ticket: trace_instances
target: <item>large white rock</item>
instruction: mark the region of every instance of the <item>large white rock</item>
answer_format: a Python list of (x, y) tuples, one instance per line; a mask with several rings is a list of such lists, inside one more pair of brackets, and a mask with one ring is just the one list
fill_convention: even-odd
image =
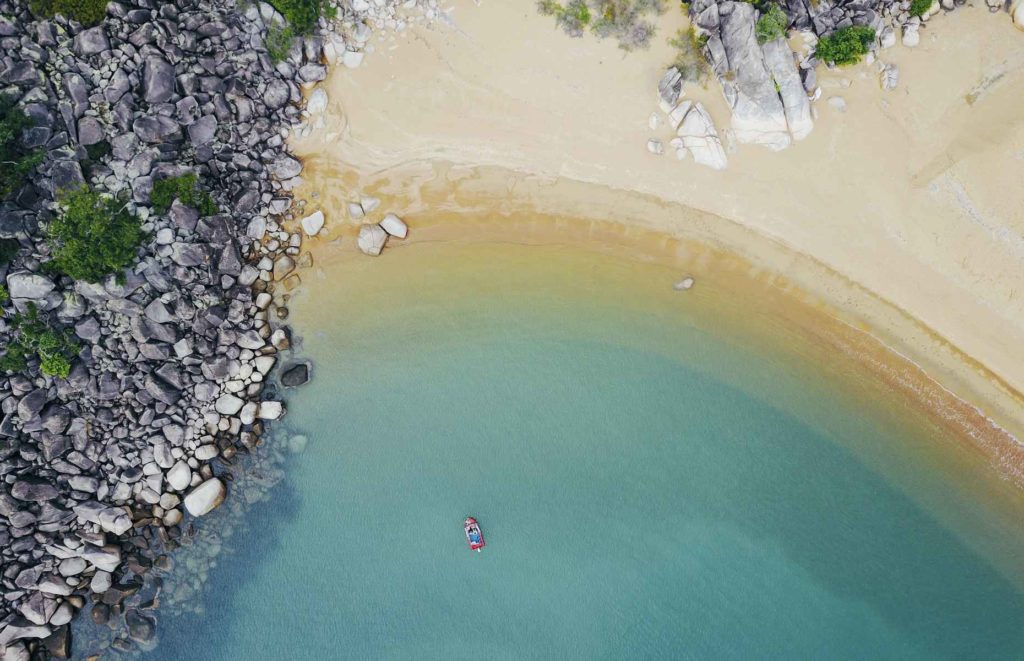
[(191, 469), (185, 461), (180, 460), (166, 473), (166, 479), (169, 486), (176, 491), (184, 491), (191, 484)]
[(719, 170), (726, 168), (727, 164), (727, 158), (721, 141), (710, 117), (701, 103), (697, 102), (691, 108), (684, 118), (678, 130), (678, 134), (684, 145), (697, 163)]
[(789, 132), (794, 140), (801, 140), (808, 136), (813, 128), (811, 105), (797, 69), (793, 53), (785, 39), (778, 39), (761, 45), (766, 65), (778, 89), (778, 95), (782, 102), (785, 117)]
[(208, 513), (220, 505), (224, 500), (226, 493), (225, 485), (217, 478), (210, 478), (198, 486), (186, 495), (184, 499), (184, 504), (189, 513), (194, 516), (201, 516)]
[(307, 102), (306, 109), (310, 114), (315, 115), (321, 114), (326, 110), (328, 103), (328, 96), (326, 92), (323, 88), (318, 87), (311, 93)]
[[(757, 11), (752, 4), (744, 2), (720, 3), (721, 46), (725, 57), (715, 61), (713, 66), (722, 86), (723, 93), (732, 110), (732, 128), (738, 142), (759, 144), (774, 150), (786, 148), (792, 143), (785, 110), (765, 58), (765, 54), (755, 35)], [(789, 62), (796, 76), (795, 63)]]
[(21, 272), (12, 274), (7, 277), (7, 286), (10, 297), (16, 299), (38, 300), (46, 297), (55, 287), (54, 283), (43, 275)]
[(380, 255), (387, 241), (389, 235), (379, 224), (365, 224), (361, 226), (357, 242), (359, 249), (365, 254), (373, 256)]
[(342, 61), (345, 67), (350, 68), (357, 68), (361, 63), (364, 56), (362, 52), (346, 50), (343, 56)]
[(215, 406), (215, 410), (222, 415), (234, 415), (244, 406), (245, 402), (240, 398), (229, 393), (227, 393), (220, 396), (216, 401)]
[(325, 223), (325, 218), (323, 212), (319, 210), (303, 218), (300, 223), (304, 232), (310, 237), (316, 236), (321, 230)]
[(283, 405), (280, 401), (269, 400), (260, 402), (257, 416), (261, 419), (275, 420), (281, 417), (285, 411)]
[(917, 25), (913, 24), (908, 24), (904, 26), (902, 34), (902, 42), (905, 47), (916, 47), (920, 42), (920, 33)]
[(408, 231), (407, 225), (396, 215), (392, 213), (388, 213), (379, 224), (384, 230), (388, 234), (397, 238), (402, 239), (406, 238)]

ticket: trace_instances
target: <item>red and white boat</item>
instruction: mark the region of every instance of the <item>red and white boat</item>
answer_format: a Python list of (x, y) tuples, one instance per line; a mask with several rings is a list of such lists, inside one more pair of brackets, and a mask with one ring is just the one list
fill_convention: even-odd
[(481, 529), (476, 519), (472, 517), (467, 517), (464, 524), (464, 528), (469, 548), (478, 552), (486, 545)]

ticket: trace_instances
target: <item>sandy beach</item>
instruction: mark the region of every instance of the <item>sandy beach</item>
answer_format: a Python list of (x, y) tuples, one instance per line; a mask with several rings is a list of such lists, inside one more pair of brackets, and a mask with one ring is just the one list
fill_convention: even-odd
[[(687, 245), (693, 239), (739, 256), (759, 278), (881, 342), (900, 360), (920, 367), (922, 378), (964, 400), (962, 409), (921, 391), (921, 400), (1002, 439), (993, 454), (1004, 465), (1020, 463), (1020, 448), (1003, 429), (1021, 437), (1024, 366), (1018, 355), (1024, 339), (1024, 193), (1018, 181), (1024, 147), (1024, 125), (1019, 92), (1024, 81), (1024, 38), (1005, 15), (970, 6), (930, 19), (919, 47), (882, 50), (881, 60), (899, 64), (902, 78), (896, 91), (881, 91), (875, 64), (818, 73), (823, 93), (812, 135), (783, 153), (743, 144), (730, 154), (729, 168), (721, 173), (645, 150), (649, 137), (669, 141), (669, 128), (649, 129), (648, 118), (656, 109), (656, 84), (673, 53), (666, 40), (687, 22), (680, 11), (665, 13), (651, 49), (626, 55), (610, 41), (568, 38), (535, 12), (533, 2), (452, 2), (448, 22), (375, 37), (372, 51), (358, 69), (334, 68), (324, 86), (331, 101), (310, 135), (291, 139), (306, 165), (302, 195), (327, 215), (327, 229), (316, 250), (318, 260), (334, 250), (354, 250), (352, 236), (360, 221), (348, 218), (346, 204), (374, 194), (413, 226), (410, 241), (466, 239), (475, 232), (504, 240), (568, 241), (635, 244), (639, 229), (666, 237), (662, 252), (699, 279), (715, 278), (714, 268)], [(554, 220), (573, 219), (574, 232), (502, 228), (458, 225), (458, 232), (430, 219), (487, 215), (522, 219), (533, 212)], [(705, 88), (686, 88), (687, 97), (704, 101), (720, 130), (728, 126), (728, 112), (714, 81)], [(845, 113), (826, 103), (834, 95), (846, 100)]]

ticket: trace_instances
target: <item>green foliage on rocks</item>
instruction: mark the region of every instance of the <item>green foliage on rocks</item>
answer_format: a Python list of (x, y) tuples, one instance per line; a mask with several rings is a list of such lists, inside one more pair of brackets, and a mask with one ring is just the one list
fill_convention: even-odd
[(785, 37), (789, 21), (785, 11), (777, 4), (772, 3), (759, 19), (756, 25), (755, 31), (757, 39), (760, 44), (764, 44)]
[(627, 51), (647, 47), (655, 32), (655, 25), (644, 18), (648, 14), (660, 14), (664, 9), (664, 0), (572, 0), (564, 6), (555, 0), (537, 0), (537, 9), (541, 14), (555, 17), (557, 25), (571, 36), (580, 37), (588, 27), (598, 38), (613, 37), (618, 41), (620, 48)]
[(78, 280), (95, 283), (108, 275), (116, 273), (123, 280), (122, 270), (134, 261), (136, 252), (144, 237), (139, 219), (127, 210), (121, 201), (104, 197), (86, 186), (66, 193), (60, 200), (65, 210), (49, 224), (47, 238), (53, 258), (46, 266)]
[(106, 16), (107, 0), (30, 0), (29, 4), (32, 11), (37, 15), (47, 17), (54, 17), (58, 14), (87, 26), (99, 24)]
[(20, 249), (20, 243), (15, 239), (8, 238), (4, 239), (0, 239), (0, 265), (8, 264), (17, 254)]
[(197, 209), (202, 216), (208, 216), (217, 213), (218, 209), (217, 204), (209, 194), (199, 186), (198, 178), (193, 172), (182, 175), (158, 180), (154, 183), (151, 195), (151, 202), (157, 213), (166, 213), (176, 198), (181, 204)]
[(680, 30), (674, 38), (668, 40), (668, 43), (676, 49), (676, 57), (673, 63), (682, 76), (683, 80), (690, 82), (703, 82), (708, 78), (710, 71), (708, 63), (702, 52), (707, 42), (707, 35), (698, 35), (692, 24), (687, 30)]
[(931, 8), (934, 0), (912, 0), (909, 12), (912, 16), (916, 16), (920, 17), (925, 15)]
[(309, 34), (316, 29), (318, 20), (321, 16), (331, 20), (336, 14), (336, 8), (327, 0), (270, 0), (270, 4), (282, 14), (294, 32), (299, 35)]
[(816, 53), (819, 60), (825, 62), (833, 62), (838, 65), (846, 65), (858, 63), (862, 56), (867, 53), (876, 35), (875, 30), (865, 26), (852, 26), (838, 30), (827, 36), (820, 39), (816, 48)]
[(25, 147), (21, 137), (22, 131), (32, 125), (31, 121), (9, 97), (0, 96), (0, 199), (5, 198), (19, 189), (42, 160), (44, 153), (40, 150), (30, 150)]
[(70, 329), (57, 330), (50, 326), (45, 318), (41, 318), (36, 307), (30, 303), (27, 314), (16, 314), (10, 321), (12, 337), (6, 348), (6, 353), (0, 359), (0, 371), (9, 372), (24, 371), (27, 367), (29, 358), (35, 356), (39, 359), (41, 371), (46, 375), (66, 378), (70, 372), (71, 361), (79, 352), (81, 347), (75, 342), (73, 334)]
[(290, 26), (279, 26), (273, 25), (268, 28), (265, 43), (271, 61), (275, 64), (286, 60), (295, 36), (294, 32)]

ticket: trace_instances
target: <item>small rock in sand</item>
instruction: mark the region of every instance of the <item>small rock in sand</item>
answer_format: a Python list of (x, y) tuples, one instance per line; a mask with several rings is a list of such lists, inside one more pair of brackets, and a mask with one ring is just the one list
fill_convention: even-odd
[(348, 204), (348, 212), (351, 218), (356, 220), (361, 219), (365, 217), (365, 211), (361, 204), (354, 202)]
[(664, 153), (664, 149), (663, 145), (661, 141), (656, 139), (649, 139), (647, 143), (647, 150), (653, 154), (660, 155)]
[(847, 108), (846, 100), (842, 97), (837, 96), (833, 96), (828, 99), (828, 104), (833, 108), (839, 112), (845, 112)]
[(677, 291), (686, 291), (690, 289), (694, 286), (695, 282), (694, 277), (687, 276), (673, 285), (673, 289)]
[(300, 222), (304, 232), (310, 237), (316, 236), (320, 232), (324, 225), (325, 219), (323, 212), (318, 210), (312, 214), (303, 218)]
[(380, 225), (388, 235), (401, 239), (406, 238), (408, 231), (407, 225), (395, 214), (389, 212), (380, 223)]
[(648, 124), (651, 130), (657, 130), (660, 125), (661, 121), (660, 116), (656, 113), (651, 113)]
[(348, 68), (357, 68), (361, 63), (364, 56), (362, 52), (351, 51), (347, 50), (342, 59), (344, 66)]
[(375, 256), (380, 255), (387, 241), (389, 235), (379, 224), (364, 224), (360, 229), (357, 244), (360, 250), (367, 255)]

